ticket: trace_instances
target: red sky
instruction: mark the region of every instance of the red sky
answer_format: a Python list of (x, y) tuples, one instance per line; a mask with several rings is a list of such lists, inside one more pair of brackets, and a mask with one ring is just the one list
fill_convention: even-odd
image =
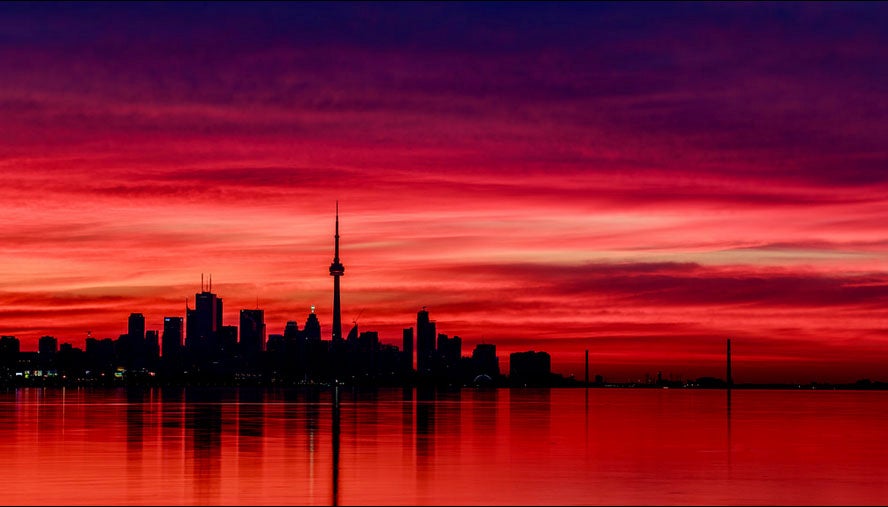
[(345, 328), (358, 313), (361, 330), (378, 330), (383, 342), (400, 344), (401, 329), (415, 324), (416, 311), (425, 304), (441, 332), (462, 337), (465, 355), (479, 342), (495, 343), (505, 370), (510, 351), (546, 350), (557, 372), (582, 376), (583, 351), (589, 348), (592, 372), (616, 380), (643, 378), (646, 373), (688, 377), (723, 375), (724, 339), (733, 338), (737, 382), (888, 379), (888, 152), (886, 148), (886, 8), (878, 4), (391, 4), (326, 4), (7, 5), (0, 8), (0, 234), (0, 334), (17, 336), (29, 351), (45, 333), (82, 347), (88, 330), (96, 337), (118, 337), (131, 311), (145, 314), (148, 328), (161, 329), (163, 316), (184, 316), (184, 300), (200, 290), (200, 274), (213, 274), (213, 290), (225, 301), (224, 323), (234, 325), (240, 308), (264, 307), (269, 333), (281, 333), (287, 320), (305, 321), (310, 305), (316, 305), (326, 337), (330, 331), (333, 210), (340, 200)]

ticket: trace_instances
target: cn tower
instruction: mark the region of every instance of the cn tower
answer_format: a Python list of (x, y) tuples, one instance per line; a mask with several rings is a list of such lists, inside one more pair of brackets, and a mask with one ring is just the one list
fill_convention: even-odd
[(341, 319), (340, 298), (340, 277), (344, 275), (344, 267), (340, 261), (339, 254), (339, 231), (338, 208), (338, 201), (336, 201), (335, 251), (333, 260), (329, 269), (330, 275), (334, 277), (333, 321), (332, 326), (332, 339), (334, 343), (342, 341)]

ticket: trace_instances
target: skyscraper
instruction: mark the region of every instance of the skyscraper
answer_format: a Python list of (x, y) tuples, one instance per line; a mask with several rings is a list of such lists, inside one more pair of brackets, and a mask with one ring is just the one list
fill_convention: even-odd
[(128, 319), (128, 333), (131, 343), (140, 343), (144, 341), (145, 337), (145, 317), (140, 313), (131, 313)]
[(424, 306), (417, 314), (416, 347), (416, 369), (418, 374), (425, 375), (433, 373), (434, 368), (436, 348), (435, 349), (436, 331), (436, 327), (435, 322), (430, 321), (428, 312)]
[(41, 336), (38, 342), (38, 361), (41, 367), (45, 369), (49, 368), (53, 363), (58, 351), (58, 341), (54, 336)]
[(205, 289), (202, 282), (202, 291), (195, 294), (195, 310), (186, 309), (186, 348), (190, 350), (202, 350), (215, 353), (221, 348), (219, 343), (218, 332), (222, 326), (222, 299), (212, 292), (212, 280), (210, 277), (210, 285)]
[(119, 342), (119, 353), (126, 369), (135, 368), (144, 366), (145, 326), (145, 317), (140, 313), (131, 313), (128, 318), (127, 334), (121, 336)]
[(163, 358), (167, 361), (180, 356), (183, 343), (183, 317), (165, 317), (162, 338), (161, 351)]
[(461, 344), (462, 340), (458, 335), (450, 338), (445, 334), (438, 334), (438, 342), (437, 346), (438, 358), (440, 361), (440, 366), (445, 369), (454, 368), (460, 362), (462, 350)]
[(264, 310), (258, 309), (242, 309), (240, 312), (240, 344), (242, 353), (246, 356), (251, 357), (258, 356), (261, 352), (265, 351), (266, 325), (264, 321)]
[(307, 318), (304, 327), (303, 332), (306, 341), (313, 342), (317, 342), (321, 340), (321, 331), (319, 321), (315, 312), (315, 306), (312, 304), (310, 313)]
[(342, 340), (340, 299), (340, 277), (344, 275), (344, 267), (339, 258), (339, 232), (338, 209), (338, 200), (336, 204), (335, 241), (334, 259), (329, 268), (330, 275), (334, 277), (334, 290), (333, 309), (332, 332), (332, 339), (334, 344)]

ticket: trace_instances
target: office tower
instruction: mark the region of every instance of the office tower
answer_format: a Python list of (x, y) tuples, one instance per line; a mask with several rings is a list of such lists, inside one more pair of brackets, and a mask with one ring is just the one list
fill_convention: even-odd
[(212, 292), (212, 278), (210, 278), (209, 286), (204, 288), (202, 279), (202, 292), (195, 294), (195, 309), (186, 309), (186, 348), (192, 350), (199, 348), (206, 348), (208, 352), (215, 353), (221, 348), (219, 341), (218, 332), (222, 325), (222, 299)]
[(246, 356), (251, 357), (258, 356), (261, 352), (265, 351), (266, 325), (264, 321), (264, 310), (258, 309), (242, 309), (240, 312), (240, 345), (242, 353)]
[(51, 336), (42, 336), (38, 342), (38, 352), (41, 357), (45, 357), (50, 358), (56, 354), (58, 350), (58, 343), (57, 339)]
[(158, 363), (160, 352), (160, 347), (158, 337), (158, 330), (146, 330), (145, 335), (145, 343), (144, 350), (146, 361), (146, 366), (152, 368)]
[(143, 355), (145, 327), (145, 317), (140, 313), (131, 313), (128, 318), (127, 333), (120, 336), (117, 344), (118, 350), (118, 356), (123, 365), (128, 369), (135, 368), (143, 366)]
[(429, 314), (425, 306), (417, 314), (416, 349), (416, 369), (419, 374), (426, 375), (433, 373), (434, 368), (436, 328), (435, 322), (429, 320)]
[(130, 343), (134, 343), (141, 344), (145, 339), (145, 319), (142, 313), (131, 313), (128, 319), (128, 329), (127, 333), (130, 339)]
[(445, 334), (438, 334), (438, 356), (443, 367), (452, 367), (458, 364), (461, 357), (461, 338), (457, 336), (450, 338)]
[(413, 369), (414, 340), (412, 327), (403, 329), (402, 354), (402, 369), (405, 374), (410, 373)]
[(499, 363), (496, 354), (496, 346), (493, 344), (478, 344), (473, 351), (472, 356), (473, 367), (475, 375), (486, 375), (494, 379), (499, 376)]
[(306, 341), (310, 341), (313, 342), (321, 340), (321, 331), (319, 322), (316, 314), (315, 313), (315, 306), (311, 305), (311, 312), (308, 316), (303, 331)]
[(183, 336), (183, 317), (165, 317), (162, 337), (161, 352), (164, 359), (178, 357), (181, 352)]
[(342, 340), (341, 318), (340, 297), (340, 277), (344, 275), (344, 267), (339, 258), (339, 232), (338, 209), (338, 200), (336, 206), (335, 237), (334, 259), (329, 268), (330, 275), (334, 277), (333, 319), (332, 322), (332, 339), (335, 344)]
[(283, 335), (284, 341), (290, 343), (294, 343), (301, 338), (301, 333), (299, 329), (297, 321), (287, 321), (285, 326)]

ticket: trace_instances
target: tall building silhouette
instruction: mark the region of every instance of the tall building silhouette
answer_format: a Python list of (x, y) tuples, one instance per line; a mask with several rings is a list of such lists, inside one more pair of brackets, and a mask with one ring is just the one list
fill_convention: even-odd
[(317, 342), (321, 341), (321, 330), (318, 318), (315, 312), (315, 307), (313, 304), (311, 307), (310, 313), (307, 318), (304, 327), (303, 332), (306, 341), (313, 342)]
[(38, 343), (38, 352), (40, 355), (51, 356), (55, 355), (58, 351), (58, 341), (55, 337), (46, 335), (48, 336), (40, 336)]
[(284, 331), (283, 336), (285, 341), (290, 342), (295, 342), (301, 338), (301, 333), (299, 329), (298, 322), (290, 320), (286, 322)]
[(131, 341), (139, 343), (145, 340), (145, 316), (141, 313), (131, 313), (128, 319), (128, 334)]
[(435, 349), (436, 331), (436, 327), (435, 322), (430, 321), (428, 312), (424, 306), (417, 314), (416, 345), (416, 369), (418, 374), (427, 375), (433, 373), (434, 368), (436, 348)]
[(240, 342), (241, 350), (244, 355), (249, 357), (258, 356), (261, 352), (265, 351), (266, 325), (264, 319), (264, 310), (258, 309), (242, 309), (240, 312)]
[(118, 346), (118, 353), (126, 368), (136, 368), (144, 366), (145, 323), (145, 318), (143, 314), (139, 313), (131, 313), (128, 318), (127, 333), (119, 337)]
[(462, 355), (462, 340), (458, 335), (450, 339), (446, 334), (440, 333), (438, 336), (438, 343), (437, 348), (438, 356), (441, 368), (452, 368), (456, 366)]
[(336, 202), (335, 243), (334, 258), (329, 269), (330, 275), (334, 277), (334, 290), (333, 307), (332, 330), (332, 339), (335, 344), (342, 340), (341, 318), (340, 297), (340, 277), (344, 275), (344, 267), (339, 258), (339, 231), (338, 208), (338, 201)]
[(472, 355), (473, 370), (475, 375), (486, 375), (494, 379), (499, 376), (499, 361), (496, 352), (496, 345), (482, 343), (476, 345)]
[(212, 292), (212, 278), (210, 278), (210, 285), (205, 289), (202, 282), (202, 291), (195, 294), (195, 309), (186, 309), (186, 348), (190, 350), (204, 350), (210, 352), (215, 352), (220, 348), (219, 343), (218, 333), (222, 325), (222, 299)]
[(38, 360), (41, 368), (48, 369), (53, 362), (58, 351), (58, 340), (52, 336), (46, 335), (41, 337), (38, 342)]
[(164, 326), (161, 341), (161, 355), (167, 360), (179, 357), (183, 344), (183, 317), (164, 317)]

